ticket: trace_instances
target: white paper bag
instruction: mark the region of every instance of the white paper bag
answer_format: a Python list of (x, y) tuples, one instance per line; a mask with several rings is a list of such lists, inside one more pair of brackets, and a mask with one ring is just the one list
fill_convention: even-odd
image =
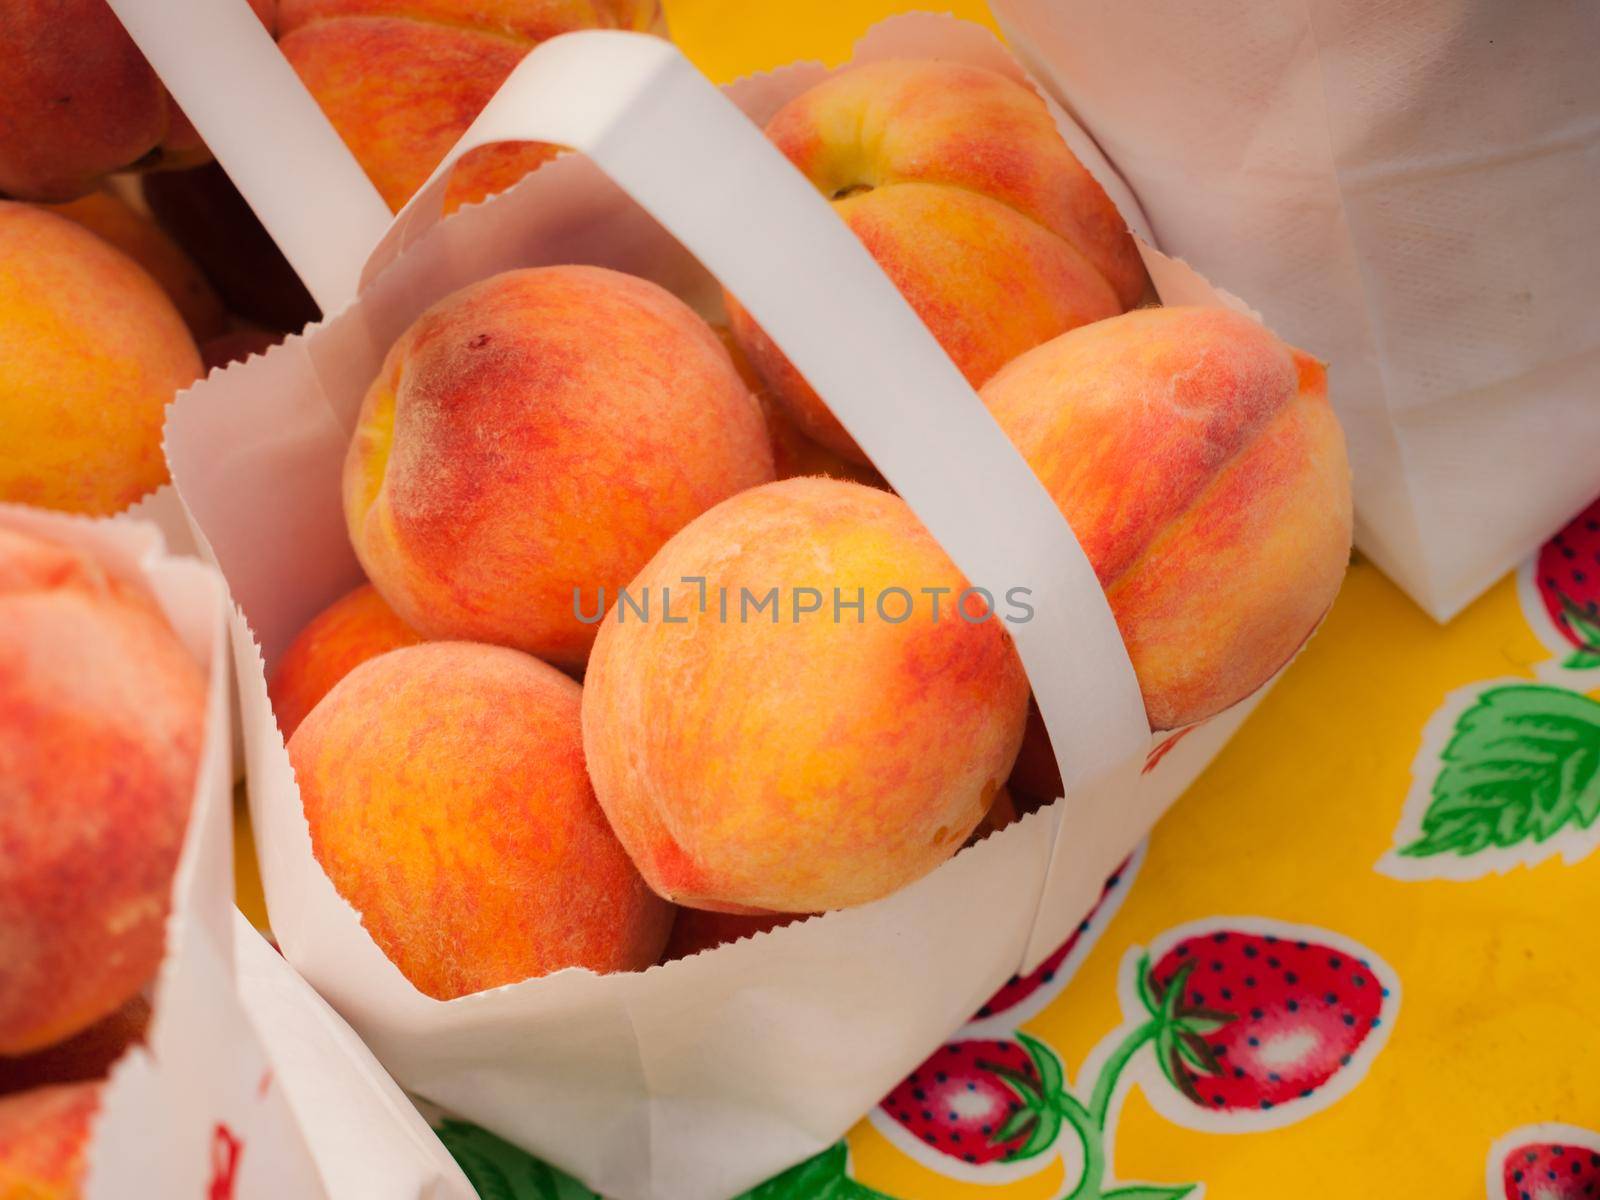
[(1600, 492), (1600, 323), (1593, 296), (1600, 254), (1600, 8), (1589, 0), (1310, 0), (1292, 4), (1243, 0), (990, 0), (1008, 36), (1034, 72), (1087, 128), (1138, 196), (1161, 246), (1258, 305), (1275, 331), (1330, 362), (1330, 395), (1347, 432), (1355, 474), (1357, 544), (1434, 617), (1448, 620)]
[(92, 1128), (83, 1193), (87, 1200), (178, 1197), (242, 1200), (320, 1199), (324, 1194), (295, 1121), (238, 995), (233, 968), (232, 778), (225, 587), (215, 571), (195, 560), (170, 557), (155, 527), (123, 518), (95, 520), (0, 504), (0, 526), (75, 547), (93, 556), (114, 575), (150, 593), (209, 679), (206, 727), (186, 833), (172, 884), (164, 957), (150, 995), (152, 1015), (144, 1043), (129, 1049), (113, 1068)]
[[(435, 224), (445, 164), (383, 239), (355, 304), (256, 360), (228, 368), (182, 396), (168, 419), (168, 458), (201, 542), (223, 569), (242, 614), (234, 629), (256, 836), (273, 927), (287, 957), (347, 1020), (406, 1089), (532, 1150), (615, 1200), (722, 1200), (829, 1145), (1009, 976), (1045, 958), (1071, 932), (1110, 872), (1241, 722), (1253, 698), (1175, 741), (1154, 739), (1103, 592), (1059, 512), (946, 356), (845, 225), (761, 135), (758, 122), (826, 72), (802, 65), (716, 92), (669, 44), (636, 35), (587, 32), (547, 42), (526, 59), (454, 152), (504, 137), (561, 142), (584, 151), (544, 168), (500, 198)], [(718, 274), (804, 373), (972, 581), (1032, 587), (1037, 618), (1013, 630), (1063, 765), (1069, 799), (1007, 828), (896, 895), (640, 973), (599, 976), (578, 968), (446, 1002), (420, 995), (373, 943), (316, 862), (286, 752), (266, 698), (265, 672), (308, 619), (361, 578), (343, 526), (338, 479), (355, 413), (388, 345), (426, 308), (452, 290), (497, 271), (549, 262), (591, 262), (650, 277), (716, 316)], [(858, 51), (862, 58), (936, 54), (1023, 75), (988, 33), (947, 19), (905, 18), (879, 26)], [(1184, 266), (1150, 252), (1147, 260), (1161, 294), (1184, 303), (1231, 303)], [(1063, 129), (1116, 196), (1128, 193), (1070, 122)]]

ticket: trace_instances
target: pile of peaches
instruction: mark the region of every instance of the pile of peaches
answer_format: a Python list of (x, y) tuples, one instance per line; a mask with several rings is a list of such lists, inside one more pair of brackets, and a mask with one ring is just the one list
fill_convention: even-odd
[[(630, 971), (796, 917), (874, 901), (928, 874), (979, 833), (1057, 795), (1046, 745), (1023, 755), (1030, 695), (1000, 598), (975, 590), (733, 295), (721, 331), (653, 282), (576, 264), (506, 272), (445, 297), (399, 337), (367, 392), (344, 465), (343, 515), (368, 583), (316, 617), (275, 665), (271, 688), (318, 859), (380, 948), (422, 993), (446, 999), (570, 967)], [(766, 131), (862, 240), (970, 381), (1069, 520), (1104, 586), (1140, 682), (1152, 729), (1181, 729), (1242, 700), (1291, 657), (1331, 602), (1349, 550), (1348, 472), (1321, 365), (1231, 310), (1153, 307), (1138, 251), (1107, 196), (1066, 147), (1039, 97), (1011, 79), (974, 67), (898, 60), (848, 69), (790, 102)]]
[[(345, 462), (342, 499), (350, 540), (368, 581), (314, 618), (275, 664), (270, 688), (319, 862), (388, 958), (423, 993), (443, 1000), (572, 967), (634, 971), (803, 916), (876, 901), (926, 875), (969, 843), (1059, 795), (1059, 780), (999, 598), (972, 587), (805, 380), (730, 294), (719, 326), (652, 282), (589, 265), (501, 273), (443, 299), (400, 336), (367, 393)], [(1231, 310), (1159, 306), (1125, 223), (1027, 86), (974, 66), (894, 60), (844, 70), (787, 104), (766, 131), (865, 245), (978, 393), (1068, 520), (1106, 592), (1156, 731), (1190, 727), (1247, 697), (1291, 658), (1332, 602), (1349, 552), (1349, 472), (1322, 365)], [(0, 1102), (0, 1180), (24, 1112), (65, 1111), (61, 1088), (95, 1076), (141, 1027), (198, 754), (205, 684), (152, 604), (64, 546), (0, 536), (0, 1093), (51, 1084)], [(210, 363), (271, 343), (271, 331), (228, 321), (210, 284), (164, 236), (105, 196), (91, 215), (0, 202), (0, 478), (0, 499), (88, 513), (115, 513), (166, 480), (159, 444), (163, 404), (204, 369), (196, 343), (228, 335)], [(467, 36), (447, 22), (380, 17), (384, 3), (257, 4), (392, 204), (402, 203), (439, 157), (372, 96), (340, 85), (340, 63), (393, 53), (401, 91), (428, 60), (408, 39)], [(182, 160), (192, 133), (154, 82), (147, 123), (133, 105), (102, 161), (65, 170), (17, 154), (0, 119), (0, 188), (48, 200), (139, 154)], [(549, 154), (548, 147), (492, 147), (459, 176), (458, 202), (497, 189)], [(605, 23), (647, 27), (654, 5), (617, 2)]]

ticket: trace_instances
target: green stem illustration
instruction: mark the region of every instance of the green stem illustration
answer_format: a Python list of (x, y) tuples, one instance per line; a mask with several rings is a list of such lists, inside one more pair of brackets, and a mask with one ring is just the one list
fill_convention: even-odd
[(1183, 1006), (1182, 998), (1192, 964), (1181, 969), (1159, 990), (1151, 978), (1148, 956), (1137, 965), (1137, 994), (1150, 1017), (1129, 1030), (1116, 1044), (1100, 1068), (1086, 1104), (1064, 1088), (1054, 1099), (1064, 1122), (1072, 1127), (1082, 1148), (1082, 1173), (1066, 1200), (1178, 1200), (1194, 1191), (1194, 1184), (1168, 1185), (1133, 1184), (1106, 1189), (1106, 1176), (1110, 1167), (1107, 1131), (1118, 1086), (1130, 1064), (1146, 1046), (1153, 1046), (1164, 1075), (1187, 1094), (1193, 1086), (1181, 1066), (1184, 1059), (1205, 1070), (1216, 1069), (1202, 1038), (1230, 1018), (1224, 1014)]
[(1105, 1133), (1111, 1102), (1121, 1075), (1136, 1054), (1157, 1036), (1158, 1020), (1152, 1019), (1141, 1024), (1128, 1034), (1107, 1059), (1098, 1076), (1086, 1108), (1072, 1096), (1066, 1115), (1079, 1137), (1084, 1152), (1081, 1178), (1066, 1200), (1098, 1200), (1103, 1194), (1102, 1189), (1105, 1172), (1108, 1165)]

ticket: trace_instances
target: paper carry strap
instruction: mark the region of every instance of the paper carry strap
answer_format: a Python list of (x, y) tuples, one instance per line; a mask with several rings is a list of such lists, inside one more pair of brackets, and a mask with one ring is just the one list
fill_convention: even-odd
[(205, 142), (326, 314), (336, 312), (353, 300), (362, 264), (391, 221), (390, 210), (245, 0), (107, 0)]
[[(995, 597), (996, 617), (1010, 588), (1028, 587), (1033, 618), (1010, 625), (1057, 752), (1066, 788), (1123, 774), (1134, 786), (1150, 734), (1141, 694), (1110, 609), (1093, 569), (1053, 501), (939, 345), (854, 235), (755, 125), (669, 43), (647, 35), (597, 31), (562, 35), (530, 52), (398, 218), (367, 266), (370, 279), (436, 222), (453, 161), (482, 144), (511, 140), (545, 141), (575, 148), (589, 157), (727, 286), (788, 356), (969, 579)], [(887, 343), (922, 347), (910, 360), (889, 361), (878, 349)], [(821, 248), (842, 273), (824, 279), (814, 270), (815, 252)]]

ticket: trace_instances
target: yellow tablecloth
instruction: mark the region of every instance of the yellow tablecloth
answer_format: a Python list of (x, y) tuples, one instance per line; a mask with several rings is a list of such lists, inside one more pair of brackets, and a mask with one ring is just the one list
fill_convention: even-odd
[[(829, 1154), (754, 1193), (765, 1200), (884, 1195), (908, 1200), (1210, 1197), (1217, 1200), (1401, 1197), (1551, 1200), (1600, 1195), (1600, 790), (1600, 657), (1580, 649), (1600, 640), (1593, 581), (1600, 578), (1600, 506), (1515, 578), (1508, 578), (1447, 628), (1438, 628), (1369, 565), (1356, 563), (1328, 623), (1238, 736), (1135, 856), (1052, 978), (1011, 987), (1000, 1011), (963, 1031)], [(665, 0), (674, 38), (718, 81), (810, 56), (839, 62), (868, 25), (891, 13), (926, 6), (992, 24), (979, 0), (923, 5), (878, 0)], [(589, 1194), (468, 1126), (443, 1131), (487, 1193), (530, 1198)]]

